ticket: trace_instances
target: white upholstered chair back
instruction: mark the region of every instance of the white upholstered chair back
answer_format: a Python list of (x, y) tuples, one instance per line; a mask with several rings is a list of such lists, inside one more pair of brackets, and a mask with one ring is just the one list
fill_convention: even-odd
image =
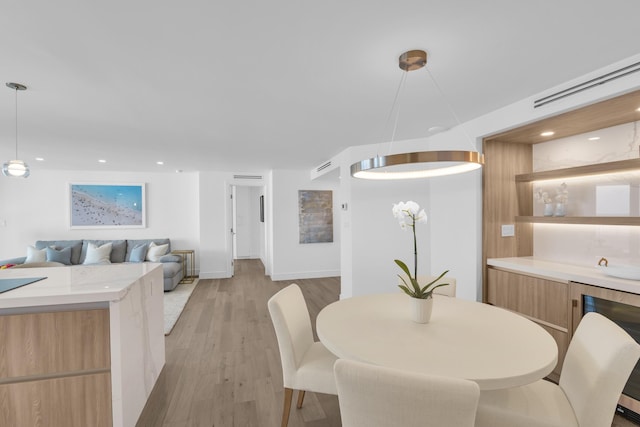
[(574, 411), (580, 427), (611, 425), (611, 421), (620, 395), (640, 355), (640, 345), (621, 328), (612, 321), (597, 313), (587, 313), (582, 319), (571, 341), (564, 361), (559, 385), (564, 392)]
[(392, 426), (413, 427), (473, 427), (479, 396), (479, 388), (476, 383), (460, 379), (429, 376), (343, 359), (339, 359), (334, 365), (342, 422), (342, 427), (388, 427)]
[(268, 307), (276, 334), (282, 363), (284, 387), (297, 388), (293, 383), (298, 368), (304, 355), (314, 342), (310, 318), (307, 306), (300, 288), (295, 284), (291, 284), (271, 297), (268, 302)]

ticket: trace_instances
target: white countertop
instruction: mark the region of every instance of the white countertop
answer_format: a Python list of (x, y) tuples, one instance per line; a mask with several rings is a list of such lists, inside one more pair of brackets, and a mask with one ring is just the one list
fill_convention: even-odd
[(0, 293), (0, 309), (72, 304), (96, 303), (121, 300), (127, 293), (131, 285), (141, 277), (157, 268), (162, 268), (160, 264), (154, 263), (126, 263), (114, 265), (97, 265), (60, 267), (10, 269), (0, 270), (0, 279), (9, 278), (46, 277), (46, 279), (5, 292)]
[(631, 293), (640, 294), (640, 281), (616, 278), (605, 274), (595, 267), (588, 267), (543, 260), (532, 257), (514, 257), (510, 258), (499, 258), (487, 259), (487, 265), (519, 273), (534, 275), (556, 281), (563, 282), (572, 281)]

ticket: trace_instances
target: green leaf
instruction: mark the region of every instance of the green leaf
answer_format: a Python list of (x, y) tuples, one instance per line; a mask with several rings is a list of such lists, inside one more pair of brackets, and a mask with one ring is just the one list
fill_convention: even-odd
[(410, 278), (411, 278), (411, 274), (406, 264), (400, 260), (397, 259), (393, 261), (403, 270), (403, 272)]
[[(447, 283), (443, 283), (435, 286), (427, 292), (429, 295), (433, 293), (433, 291), (439, 287), (446, 286), (450, 285)], [(425, 292), (427, 286), (429, 286), (430, 285), (426, 285), (425, 288), (422, 289), (422, 292)]]
[(422, 291), (420, 287), (416, 278), (414, 278), (410, 277), (410, 280), (413, 287), (416, 295), (419, 296), (422, 294)]
[(403, 285), (398, 285), (399, 288), (403, 290), (406, 294), (412, 297), (415, 297), (413, 293), (411, 292), (407, 286)]
[(446, 270), (435, 279), (428, 284), (426, 285), (429, 286), (435, 283), (439, 280), (449, 272), (449, 270)]

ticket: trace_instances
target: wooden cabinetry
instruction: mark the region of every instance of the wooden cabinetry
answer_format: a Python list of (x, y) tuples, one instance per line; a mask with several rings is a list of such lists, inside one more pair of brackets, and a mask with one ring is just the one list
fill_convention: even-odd
[[(534, 216), (533, 182), (538, 180), (570, 178), (598, 174), (611, 173), (640, 169), (640, 160), (634, 159), (542, 172), (533, 172), (533, 145), (551, 140), (542, 133), (551, 129), (555, 131), (554, 138), (563, 138), (635, 121), (639, 118), (637, 107), (640, 103), (640, 90), (596, 103), (485, 137), (482, 142), (485, 159), (483, 175), (483, 301), (490, 299), (487, 287), (487, 259), (533, 256), (533, 232), (535, 223), (629, 225), (640, 225), (640, 215), (605, 217), (583, 212), (578, 215), (559, 217)], [(501, 225), (515, 224), (515, 236), (502, 236)]]
[(30, 314), (0, 315), (0, 425), (5, 426), (112, 426), (110, 355), (109, 322), (109, 309), (94, 309)]
[(553, 380), (558, 380), (568, 345), (569, 341), (568, 284), (501, 270), (489, 267), (488, 272), (488, 303), (519, 313), (537, 323), (550, 333), (558, 345), (558, 364), (550, 376)]

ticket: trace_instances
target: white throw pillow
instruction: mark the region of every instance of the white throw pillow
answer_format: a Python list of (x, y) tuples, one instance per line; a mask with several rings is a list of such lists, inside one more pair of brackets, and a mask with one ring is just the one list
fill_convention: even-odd
[(32, 246), (27, 246), (27, 254), (26, 259), (24, 263), (27, 264), (27, 263), (46, 262), (46, 249), (39, 250)]
[(153, 262), (157, 262), (161, 256), (165, 255), (168, 250), (168, 244), (157, 245), (153, 242), (151, 242), (147, 251), (146, 260)]
[(110, 242), (99, 247), (93, 243), (89, 243), (88, 246), (85, 259), (83, 264), (111, 264), (110, 257), (112, 247), (112, 243)]

